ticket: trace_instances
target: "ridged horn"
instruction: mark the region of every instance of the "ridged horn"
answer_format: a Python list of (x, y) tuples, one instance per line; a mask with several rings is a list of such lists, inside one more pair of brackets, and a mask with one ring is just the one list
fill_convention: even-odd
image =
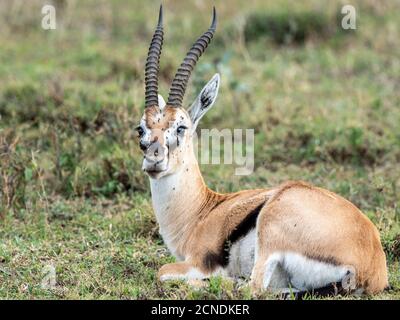
[(150, 106), (158, 105), (158, 80), (159, 64), (160, 58), (163, 42), (163, 18), (162, 5), (160, 5), (159, 16), (158, 23), (151, 42), (148, 52), (145, 68), (145, 106), (146, 108)]
[(207, 31), (196, 41), (188, 52), (185, 58), (182, 63), (178, 69), (170, 88), (167, 105), (178, 107), (182, 106), (182, 102), (191, 73), (200, 57), (204, 52), (211, 41), (214, 35), (216, 28), (217, 21), (215, 8), (214, 6), (212, 21), (211, 25)]

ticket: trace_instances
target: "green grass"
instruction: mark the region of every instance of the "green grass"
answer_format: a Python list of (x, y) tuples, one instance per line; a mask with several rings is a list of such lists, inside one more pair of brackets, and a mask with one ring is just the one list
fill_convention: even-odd
[[(22, 5), (23, 1), (0, 3), (0, 203), (0, 298), (127, 299), (227, 299), (252, 298), (247, 285), (214, 277), (201, 288), (194, 288), (181, 282), (162, 284), (155, 280), (159, 266), (174, 261), (160, 238), (151, 205), (148, 182), (140, 169), (142, 159), (133, 130), (141, 116), (144, 100), (143, 68), (148, 46), (157, 17), (158, 3), (115, 1), (86, 1), (78, 6), (72, 1), (54, 1), (57, 8), (57, 31), (43, 31), (40, 27), (40, 9), (44, 1), (35, 0)], [(201, 165), (208, 186), (220, 192), (274, 186), (288, 179), (301, 179), (341, 194), (357, 205), (378, 226), (388, 260), (391, 289), (379, 295), (361, 297), (368, 299), (400, 299), (400, 199), (400, 103), (398, 49), (400, 45), (400, 6), (394, 2), (354, 1), (357, 12), (357, 30), (348, 33), (336, 29), (340, 2), (307, 1), (303, 2), (282, 1), (266, 4), (261, 0), (251, 2), (235, 0), (228, 5), (218, 2), (219, 24), (215, 40), (197, 66), (185, 101), (188, 105), (208, 79), (217, 71), (223, 76), (217, 104), (202, 121), (200, 128), (255, 128), (255, 172), (248, 176), (233, 176), (234, 167), (227, 165)], [(165, 97), (176, 68), (193, 41), (209, 24), (211, 3), (165, 1), (165, 42), (161, 64), (160, 87)], [(41, 283), (47, 266), (55, 267), (57, 285), (53, 288), (42, 288)], [(266, 294), (257, 298), (274, 298)]]

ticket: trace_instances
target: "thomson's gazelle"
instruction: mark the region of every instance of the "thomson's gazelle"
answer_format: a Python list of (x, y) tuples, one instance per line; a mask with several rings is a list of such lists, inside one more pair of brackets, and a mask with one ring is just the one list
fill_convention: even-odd
[(368, 218), (351, 203), (335, 193), (299, 181), (291, 181), (270, 189), (247, 190), (230, 194), (219, 194), (207, 188), (200, 173), (193, 147), (192, 137), (200, 120), (216, 101), (220, 79), (217, 73), (206, 85), (188, 110), (182, 108), (182, 101), (190, 75), (197, 61), (212, 39), (216, 28), (216, 15), (214, 7), (212, 25), (193, 45), (178, 70), (172, 83), (167, 103), (158, 94), (158, 80), (159, 60), (163, 41), (162, 8), (160, 8), (159, 21), (150, 46), (145, 71), (145, 111), (137, 130), (144, 155), (143, 169), (150, 177), (152, 201), (162, 237), (178, 262), (165, 265), (158, 271), (160, 281), (172, 279), (203, 279), (219, 273), (231, 277), (250, 276), (252, 290), (257, 291), (265, 289), (280, 293), (287, 290), (308, 291), (326, 287), (333, 283), (343, 283), (343, 278), (351, 281), (344, 289), (375, 293), (381, 291), (388, 285), (385, 253), (382, 248), (378, 231)]

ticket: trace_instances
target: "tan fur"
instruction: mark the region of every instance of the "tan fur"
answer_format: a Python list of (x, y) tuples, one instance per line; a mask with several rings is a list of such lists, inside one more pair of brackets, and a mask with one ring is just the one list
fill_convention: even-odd
[[(385, 254), (382, 249), (377, 229), (365, 215), (351, 203), (340, 196), (329, 191), (300, 181), (290, 181), (275, 188), (267, 189), (248, 190), (230, 194), (222, 194), (212, 191), (206, 187), (195, 158), (190, 134), (186, 132), (183, 146), (169, 155), (172, 168), (171, 175), (179, 173), (179, 179), (176, 184), (170, 186), (168, 197), (163, 204), (163, 211), (159, 213), (160, 232), (168, 236), (170, 246), (177, 257), (184, 261), (164, 266), (159, 270), (159, 277), (166, 275), (186, 275), (192, 270), (199, 270), (207, 277), (220, 269), (207, 263), (207, 257), (217, 256), (226, 239), (253, 209), (263, 204), (256, 224), (258, 253), (251, 277), (251, 284), (254, 291), (262, 290), (262, 283), (265, 270), (265, 262), (272, 253), (279, 251), (291, 251), (318, 260), (340, 265), (348, 265), (355, 268), (357, 287), (362, 288), (368, 293), (376, 293), (383, 290), (388, 284)], [(168, 130), (178, 116), (189, 122), (186, 111), (179, 108), (172, 108), (167, 106), (163, 111), (156, 107), (146, 109), (145, 116), (146, 125), (152, 131), (153, 137), (164, 143), (162, 134), (153, 132)]]
[(354, 266), (356, 273), (358, 286), (363, 288), (369, 293), (375, 293), (383, 290), (388, 284), (387, 280), (386, 259), (380, 243), (379, 233), (367, 217), (352, 204), (341, 197), (321, 188), (317, 188), (303, 182), (288, 182), (280, 187), (271, 201), (263, 209), (258, 220), (259, 230), (258, 246), (260, 250), (260, 265), (273, 251), (294, 251), (309, 257), (335, 262), (338, 264)]
[[(388, 284), (387, 280), (386, 259), (380, 243), (379, 234), (373, 224), (353, 205), (345, 199), (326, 190), (314, 187), (302, 182), (289, 182), (275, 189), (265, 190), (250, 190), (226, 195), (220, 194), (207, 190), (204, 196), (204, 203), (201, 210), (191, 216), (196, 222), (193, 228), (186, 237), (182, 237), (178, 246), (182, 256), (190, 256), (190, 264), (201, 269), (206, 273), (210, 272), (202, 262), (205, 254), (210, 251), (217, 251), (219, 247), (227, 236), (250, 210), (262, 202), (269, 200), (263, 209), (258, 221), (258, 239), (259, 257), (255, 268), (253, 289), (260, 289), (264, 270), (264, 264), (269, 254), (275, 251), (294, 251), (309, 257), (324, 261), (333, 261), (338, 264), (351, 265), (357, 270), (357, 285), (365, 289), (367, 293), (375, 293), (383, 290)], [(172, 269), (160, 269), (160, 275)], [(180, 273), (177, 269), (173, 273)]]
[(150, 130), (156, 129), (165, 130), (169, 128), (170, 124), (171, 123), (175, 121), (175, 117), (177, 109), (172, 107), (168, 106), (163, 110), (162, 110), (157, 106), (152, 106), (154, 107), (149, 107), (145, 109), (145, 113), (146, 125)]
[(164, 110), (160, 110), (156, 105), (152, 107), (146, 108), (145, 112), (146, 124), (147, 127), (152, 130), (152, 134), (151, 139), (153, 141), (159, 141), (162, 145), (164, 142), (164, 136), (163, 134), (165, 130), (168, 130), (170, 123), (174, 123), (175, 119), (176, 108), (169, 107)]

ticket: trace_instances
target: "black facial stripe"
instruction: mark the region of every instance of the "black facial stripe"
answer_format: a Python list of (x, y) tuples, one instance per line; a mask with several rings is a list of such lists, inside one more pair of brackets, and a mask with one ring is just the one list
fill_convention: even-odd
[(212, 270), (219, 266), (225, 267), (229, 264), (229, 260), (230, 250), (232, 245), (247, 235), (251, 230), (255, 228), (258, 216), (265, 203), (264, 201), (255, 208), (249, 212), (246, 216), (236, 227), (228, 236), (223, 243), (219, 252), (208, 252), (203, 259), (203, 263), (206, 268)]

